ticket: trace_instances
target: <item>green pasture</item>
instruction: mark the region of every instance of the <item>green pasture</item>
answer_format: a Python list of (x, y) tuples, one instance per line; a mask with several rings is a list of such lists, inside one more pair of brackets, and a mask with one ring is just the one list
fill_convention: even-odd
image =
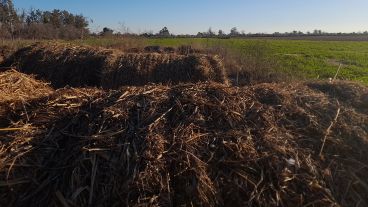
[(268, 54), (277, 60), (282, 71), (300, 76), (301, 75), (307, 78), (318, 79), (325, 79), (334, 77), (341, 63), (341, 69), (338, 75), (338, 79), (343, 79), (359, 81), (368, 84), (368, 42), (338, 41), (316, 41), (294, 40), (274, 40), (270, 39), (266, 40), (246, 39), (188, 39), (172, 38), (170, 39), (151, 39), (147, 40), (149, 44), (154, 45), (171, 46), (175, 47), (184, 44), (204, 45), (209, 47), (219, 45), (221, 45), (235, 51), (241, 51), (242, 48), (247, 49), (247, 45), (253, 44), (255, 42), (260, 42), (268, 47), (270, 51)]

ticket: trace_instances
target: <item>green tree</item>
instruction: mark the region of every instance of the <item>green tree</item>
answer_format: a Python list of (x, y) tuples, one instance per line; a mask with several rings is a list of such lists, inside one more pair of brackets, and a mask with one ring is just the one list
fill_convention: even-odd
[(60, 28), (62, 24), (62, 20), (61, 15), (62, 15), (60, 11), (61, 10), (55, 9), (51, 12), (51, 15), (50, 20), (52, 25), (57, 28)]
[(42, 23), (43, 15), (42, 11), (39, 10), (31, 9), (25, 19), (26, 23), (29, 25), (33, 23)]
[(170, 36), (170, 33), (167, 27), (165, 27), (159, 31), (158, 35), (164, 37)]
[(233, 27), (230, 32), (230, 36), (238, 36), (240, 34), (237, 28), (235, 27)]
[(1, 0), (0, 3), (0, 29), (2, 30), (6, 30), (11, 36), (13, 39), (15, 29), (15, 25), (19, 23), (19, 18), (14, 7), (12, 0)]
[(61, 10), (62, 20), (63, 25), (73, 25), (74, 27), (75, 23), (75, 19), (74, 15), (65, 10), (63, 10), (62, 12)]
[(75, 16), (74, 17), (75, 21), (75, 25), (74, 25), (76, 28), (83, 29), (81, 28), (86, 29), (88, 27), (89, 23), (87, 19), (82, 15), (77, 15)]
[(14, 7), (12, 0), (0, 0), (0, 38), (13, 38), (17, 37), (26, 38), (52, 39), (59, 38), (71, 39), (76, 38), (83, 38), (85, 34), (89, 33), (88, 27), (89, 21), (82, 15), (75, 15), (65, 10), (61, 10), (55, 9), (51, 11), (44, 11), (37, 9), (31, 9), (27, 12), (23, 11), (18, 14)]
[(221, 37), (226, 35), (223, 30), (220, 29), (218, 32), (218, 36), (220, 36)]
[(104, 27), (101, 33), (99, 34), (105, 36), (109, 36), (113, 35), (113, 30), (107, 27)]
[(44, 11), (42, 14), (42, 22), (43, 24), (47, 24), (51, 22), (51, 15), (52, 17), (51, 12), (47, 11)]

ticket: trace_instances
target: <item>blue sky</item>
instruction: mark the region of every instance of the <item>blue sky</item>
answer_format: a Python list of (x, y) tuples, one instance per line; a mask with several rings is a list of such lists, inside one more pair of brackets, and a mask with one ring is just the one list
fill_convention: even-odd
[(312, 31), (315, 29), (319, 29), (330, 32), (356, 32), (368, 30), (368, 0), (107, 0), (103, 1), (99, 0), (13, 0), (16, 7), (19, 8), (28, 9), (32, 7), (44, 10), (50, 10), (55, 8), (68, 10), (73, 13), (82, 14), (94, 20), (90, 27), (92, 31), (102, 30), (105, 25), (115, 30), (121, 30), (123, 24), (128, 27), (134, 32), (139, 32), (151, 31), (156, 32), (164, 26), (168, 27), (170, 31), (176, 34), (195, 34), (199, 31), (206, 31), (210, 27), (215, 31), (222, 29), (228, 33), (232, 27), (237, 27), (239, 31), (252, 32), (263, 32), (267, 33), (293, 31), (291, 30)]

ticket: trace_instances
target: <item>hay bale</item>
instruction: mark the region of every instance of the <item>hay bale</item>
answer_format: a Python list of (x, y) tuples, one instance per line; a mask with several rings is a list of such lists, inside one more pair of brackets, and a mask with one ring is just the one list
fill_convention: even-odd
[(169, 54), (159, 54), (152, 53), (148, 54), (123, 54), (117, 57), (116, 61), (113, 64), (115, 65), (109, 70), (103, 72), (101, 86), (104, 88), (117, 88), (126, 85), (136, 85), (134, 86), (144, 85), (148, 83), (167, 83), (174, 84), (191, 82), (192, 83), (204, 81), (213, 81), (227, 84), (227, 78), (223, 66), (217, 57), (203, 56), (184, 56)]
[(198, 49), (193, 48), (191, 45), (183, 45), (179, 46), (176, 50), (178, 54), (183, 55), (188, 55), (192, 54), (201, 53), (202, 51)]
[(145, 52), (150, 53), (162, 53), (162, 50), (160, 46), (146, 46), (144, 49)]
[(113, 50), (97, 49), (86, 47), (55, 43), (45, 44), (40, 43), (23, 48), (19, 50), (5, 61), (1, 66), (16, 66), (22, 72), (36, 75), (40, 78), (51, 82), (52, 86), (59, 88), (67, 85), (75, 87), (86, 86), (94, 86), (108, 88), (116, 88), (126, 85), (141, 85), (151, 83), (172, 83), (187, 82), (210, 81), (217, 81), (223, 83), (227, 83), (227, 79), (225, 75), (225, 71), (219, 59), (215, 57), (205, 56), (192, 56), (188, 57), (171, 54), (161, 54), (153, 53), (145, 54), (123, 53)]
[(125, 51), (125, 52), (130, 53), (138, 53), (142, 52), (141, 49), (137, 48), (130, 48), (126, 50)]
[[(306, 84), (289, 85), (265, 84), (241, 88), (234, 88), (212, 83), (169, 86), (155, 85), (140, 87), (126, 87), (116, 91), (102, 92), (95, 89), (88, 92), (79, 92), (68, 89), (59, 90), (45, 101), (36, 103), (29, 111), (29, 123), (34, 127), (6, 133), (0, 143), (0, 205), (25, 206), (31, 204), (37, 206), (204, 206), (304, 206), (312, 204), (316, 206), (368, 206), (367, 176), (368, 136), (368, 114), (344, 102), (338, 103), (327, 94), (311, 88)], [(341, 109), (340, 115), (332, 128), (323, 153), (319, 155), (321, 141), (337, 110)], [(25, 119), (25, 114), (18, 114)]]
[(59, 88), (68, 85), (77, 87), (82, 86), (99, 86), (100, 82), (100, 74), (105, 63), (106, 55), (104, 50), (98, 50), (87, 47), (75, 46), (67, 44), (63, 44), (51, 43), (47, 44), (40, 43), (22, 48), (17, 51), (2, 64), (4, 66), (15, 66), (22, 72), (29, 74), (33, 74), (42, 79), (51, 82), (52, 86)]
[(165, 53), (175, 53), (175, 48), (171, 47), (164, 47), (163, 50)]

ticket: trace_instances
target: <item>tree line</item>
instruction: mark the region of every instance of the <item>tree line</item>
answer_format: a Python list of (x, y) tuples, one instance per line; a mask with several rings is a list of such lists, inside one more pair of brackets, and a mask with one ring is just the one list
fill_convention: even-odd
[(150, 37), (154, 38), (158, 38), (162, 37), (166, 38), (170, 37), (191, 38), (220, 38), (227, 39), (225, 38), (244, 37), (306, 37), (311, 36), (309, 37), (318, 36), (316, 37), (323, 36), (368, 36), (368, 31), (361, 32), (343, 33), (331, 33), (322, 31), (317, 29), (310, 32), (295, 31), (282, 33), (278, 32), (272, 33), (246, 33), (243, 31), (239, 31), (236, 26), (232, 28), (228, 34), (223, 30), (214, 31), (210, 28), (205, 32), (199, 32), (195, 35), (186, 34), (176, 35), (170, 32), (167, 27), (162, 28), (159, 32), (155, 33), (151, 32), (145, 32), (140, 34), (128, 32), (124, 33), (118, 32), (114, 32), (114, 30), (106, 27), (99, 33), (94, 33), (91, 35), (98, 36), (138, 36), (150, 38)]
[(12, 0), (0, 0), (0, 38), (7, 39), (23, 38), (26, 39), (69, 39), (82, 38), (87, 35), (89, 35), (89, 29), (88, 31), (89, 22), (87, 18), (82, 15), (76, 15), (64, 10), (55, 9), (51, 11), (44, 11), (37, 9), (31, 9), (28, 11), (22, 10), (24, 11), (19, 12), (15, 9)]

